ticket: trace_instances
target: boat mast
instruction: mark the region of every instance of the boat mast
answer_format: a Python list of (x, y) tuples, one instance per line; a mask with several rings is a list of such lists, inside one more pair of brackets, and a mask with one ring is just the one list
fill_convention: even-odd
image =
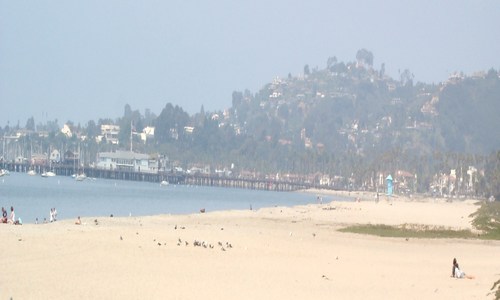
[(2, 162), (3, 166), (1, 167), (5, 168), (5, 134), (4, 132), (3, 139), (3, 143), (2, 158)]

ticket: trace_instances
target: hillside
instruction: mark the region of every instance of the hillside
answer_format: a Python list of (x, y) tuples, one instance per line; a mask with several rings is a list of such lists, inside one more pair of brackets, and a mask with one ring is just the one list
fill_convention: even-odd
[(479, 153), (484, 154), (500, 148), (500, 131), (493, 129), (500, 128), (500, 80), (497, 72), (493, 70), (472, 76), (457, 75), (438, 85), (419, 83), (414, 84), (408, 71), (398, 80), (385, 76), (379, 71), (358, 61), (357, 63), (338, 63), (327, 69), (314, 71), (299, 77), (277, 78), (254, 95), (234, 93), (230, 122), (238, 124), (247, 133), (255, 137), (267, 136), (285, 141), (303, 141), (306, 147), (313, 148), (320, 147), (328, 152), (341, 152), (350, 151), (362, 155), (383, 152), (395, 147), (421, 154), (427, 154), (433, 151)]
[[(87, 165), (94, 163), (98, 152), (130, 148), (132, 143), (134, 151), (159, 155), (167, 160), (166, 169), (191, 168), (210, 170), (229, 170), (235, 176), (304, 178), (308, 181), (340, 189), (376, 189), (388, 174), (398, 174), (406, 189), (419, 192), (458, 193), (481, 196), (500, 195), (500, 85), (500, 75), (495, 69), (470, 75), (456, 74), (440, 84), (415, 83), (413, 74), (408, 70), (403, 70), (396, 80), (385, 73), (383, 64), (379, 70), (373, 68), (373, 54), (363, 48), (357, 53), (355, 62), (338, 62), (336, 58), (329, 58), (324, 69), (304, 67), (304, 72), (296, 76), (289, 75), (284, 78), (276, 78), (255, 93), (248, 91), (233, 91), (231, 107), (223, 111), (205, 112), (203, 106), (198, 114), (190, 115), (180, 107), (167, 103), (158, 116), (147, 109), (145, 116), (125, 104), (124, 116), (114, 121), (106, 118), (76, 126), (69, 121), (61, 129), (56, 120), (35, 126), (35, 119), (31, 117), (24, 128), (7, 126), (0, 130), (7, 148), (2, 152), (6, 161), (46, 153), (51, 149), (78, 151), (82, 147)], [(106, 136), (102, 128), (116, 128), (113, 135)]]

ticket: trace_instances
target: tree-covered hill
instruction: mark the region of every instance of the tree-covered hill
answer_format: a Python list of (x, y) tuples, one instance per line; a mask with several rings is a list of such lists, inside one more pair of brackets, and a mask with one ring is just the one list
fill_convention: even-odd
[(400, 79), (396, 80), (384, 75), (361, 61), (349, 63), (336, 63), (323, 70), (315, 70), (300, 76), (274, 80), (254, 95), (234, 92), (230, 121), (245, 129), (248, 134), (258, 138), (265, 136), (293, 141), (310, 141), (310, 146), (314, 148), (320, 145), (328, 152), (354, 151), (361, 155), (383, 152), (394, 147), (399, 147), (420, 153), (430, 153), (434, 151), (452, 151), (484, 154), (500, 148), (500, 131), (495, 129), (500, 127), (500, 78), (495, 70), (473, 76), (458, 75), (439, 85), (420, 83), (413, 84), (412, 76), (408, 70), (404, 71)]
[[(85, 126), (65, 123), (77, 133), (70, 138), (61, 134), (56, 120), (36, 126), (33, 118), (29, 119), (24, 130), (28, 132), (37, 131), (47, 133), (44, 141), (31, 135), (19, 139), (19, 143), (9, 148), (12, 153), (31, 151), (29, 145), (34, 145), (42, 152), (51, 147), (59, 149), (76, 149), (81, 142), (77, 137), (85, 137), (86, 161), (90, 163), (97, 157), (97, 152), (130, 147), (132, 136), (135, 151), (159, 154), (168, 158), (172, 166), (209, 165), (214, 169), (231, 168), (233, 173), (247, 171), (278, 176), (308, 176), (317, 181), (320, 176), (338, 179), (337, 188), (372, 188), (381, 175), (403, 170), (415, 177), (413, 190), (429, 191), (436, 182), (443, 182), (442, 175), (460, 177), (462, 182), (469, 182), (468, 193), (481, 195), (500, 194), (500, 78), (497, 70), (470, 74), (454, 74), (447, 80), (438, 84), (415, 82), (413, 74), (408, 70), (401, 71), (398, 79), (386, 75), (384, 63), (378, 70), (373, 67), (373, 53), (363, 48), (356, 54), (356, 61), (340, 62), (334, 57), (329, 58), (323, 69), (304, 66), (303, 73), (276, 78), (255, 93), (247, 90), (233, 92), (231, 106), (221, 111), (207, 112), (203, 109), (191, 116), (180, 107), (167, 103), (158, 116), (148, 110), (144, 116), (126, 104), (123, 117), (116, 120), (101, 119), (97, 122), (91, 121)], [(117, 145), (96, 140), (101, 125), (114, 123), (120, 127)], [(155, 127), (154, 139), (143, 142), (138, 135), (146, 126)], [(12, 135), (17, 128), (0, 128), (0, 135)]]

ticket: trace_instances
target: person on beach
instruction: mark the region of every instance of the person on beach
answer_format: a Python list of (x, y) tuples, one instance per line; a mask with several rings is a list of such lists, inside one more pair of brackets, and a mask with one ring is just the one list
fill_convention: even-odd
[(49, 215), (49, 219), (51, 223), (54, 221), (54, 215), (53, 208), (51, 208), (50, 211)]
[(11, 206), (11, 211), (8, 221), (8, 223), (13, 224), (15, 224), (15, 214), (13, 206)]
[(7, 218), (7, 212), (3, 206), (2, 208), (2, 216), (1, 223), (7, 223), (8, 219)]
[(75, 222), (76, 225), (81, 225), (81, 221), (80, 216), (78, 216), (76, 221)]
[(466, 275), (465, 272), (461, 271), (460, 269), (457, 261), (455, 257), (453, 260), (452, 273), (452, 277), (457, 278), (461, 278), (474, 279), (475, 277), (470, 275)]

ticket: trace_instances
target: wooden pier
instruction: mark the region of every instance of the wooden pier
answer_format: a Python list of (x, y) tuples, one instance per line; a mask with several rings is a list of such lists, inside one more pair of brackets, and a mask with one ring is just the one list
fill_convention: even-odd
[[(191, 174), (167, 172), (150, 173), (119, 170), (107, 170), (89, 167), (84, 169), (84, 173), (91, 178), (96, 178), (137, 181), (152, 182), (158, 182), (166, 181), (170, 184), (176, 184), (233, 188), (275, 191), (293, 191), (310, 188), (312, 185), (301, 182), (267, 179), (230, 177), (215, 175), (195, 174)], [(5, 163), (4, 168), (12, 172), (16, 172), (25, 173), (32, 169), (38, 174), (42, 173), (49, 170), (60, 176), (71, 176), (77, 172), (73, 166), (63, 165), (54, 165), (51, 167), (38, 165), (32, 166), (27, 164), (11, 163)]]

